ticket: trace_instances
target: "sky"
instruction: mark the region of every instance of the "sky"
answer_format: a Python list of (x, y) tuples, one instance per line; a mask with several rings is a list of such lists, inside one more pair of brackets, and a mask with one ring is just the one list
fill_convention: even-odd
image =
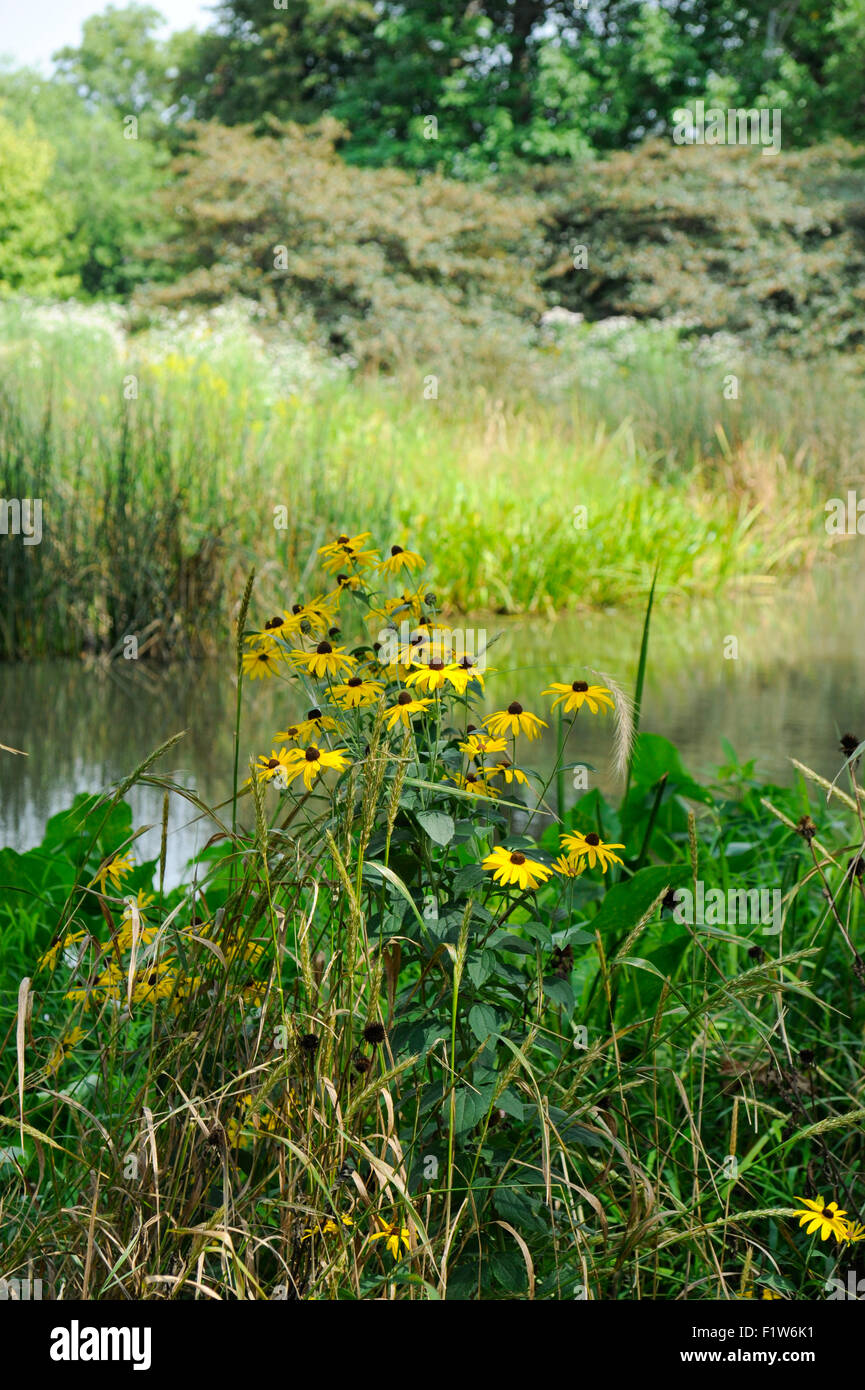
[[(38, 67), (47, 73), (51, 70), (51, 54), (65, 45), (77, 45), (80, 40), (82, 21), (107, 8), (107, 0), (0, 0), (0, 56), (13, 59), (15, 64)], [(212, 17), (211, 10), (214, 0), (208, 5), (195, 0), (146, 0), (167, 18), (167, 30), (177, 30), (189, 27), (206, 28)], [(126, 0), (115, 0), (115, 8), (123, 8)]]

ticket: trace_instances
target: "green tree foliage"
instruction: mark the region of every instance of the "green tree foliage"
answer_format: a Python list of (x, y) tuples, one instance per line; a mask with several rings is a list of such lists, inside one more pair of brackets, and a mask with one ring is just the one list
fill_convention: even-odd
[(66, 209), (58, 202), (46, 202), (45, 191), (50, 179), (54, 156), (51, 146), (38, 136), (30, 121), (18, 128), (0, 114), (0, 186), (4, 190), (0, 205), (0, 293), (19, 291), (38, 296), (62, 295), (72, 292), (76, 287), (74, 277), (63, 275), (63, 261), (58, 247), (65, 230)]
[(170, 224), (158, 196), (168, 176), (171, 152), (157, 140), (129, 126), (119, 111), (91, 103), (64, 80), (46, 80), (33, 71), (0, 72), (0, 107), (7, 118), (20, 126), (28, 125), (54, 148), (53, 174), (42, 195), (64, 229), (54, 248), (65, 275), (74, 276), (85, 294), (125, 298), (140, 283), (160, 273), (163, 267), (152, 259), (152, 246), (167, 235)]
[(786, 152), (767, 159), (753, 149), (671, 145), (657, 141), (575, 170), (538, 171), (533, 186), (545, 203), (549, 239), (547, 267), (538, 277), (548, 296), (593, 320), (624, 313), (644, 320), (678, 313), (700, 332), (728, 331), (757, 345), (770, 344), (789, 353), (810, 354), (829, 347), (855, 349), (865, 344), (865, 205), (861, 197), (864, 151), (840, 141), (811, 150)]
[[(570, 0), (417, 0), (411, 4), (356, 0), (224, 0), (216, 27), (188, 51), (174, 95), (202, 118), (230, 124), (264, 122), (269, 116), (306, 123), (328, 112), (351, 130), (346, 156), (355, 162), (443, 169), (464, 177), (522, 162), (551, 161), (590, 149), (606, 151), (636, 144), (648, 136), (669, 133), (674, 109), (702, 97), (732, 106), (778, 105), (783, 112), (785, 145), (809, 145), (832, 134), (860, 135), (865, 127), (865, 10), (862, 0), (828, 0), (821, 4), (756, 0), (746, 8), (739, 0)], [(433, 139), (429, 117), (439, 124)]]
[(520, 332), (520, 317), (542, 305), (529, 270), (539, 251), (536, 204), (521, 197), (498, 198), (492, 191), (431, 175), (419, 180), (404, 171), (359, 169), (345, 163), (337, 153), (342, 128), (328, 120), (312, 127), (274, 126), (269, 135), (256, 137), (249, 128), (198, 126), (194, 144), (176, 163), (177, 186), (171, 191), (180, 233), (164, 250), (179, 279), (155, 295), (162, 304), (213, 303), (233, 294), (259, 300), (273, 320), (288, 317), (305, 321), (329, 347), (366, 363), (390, 364), (402, 358), (489, 351), (497, 338), (508, 339)]

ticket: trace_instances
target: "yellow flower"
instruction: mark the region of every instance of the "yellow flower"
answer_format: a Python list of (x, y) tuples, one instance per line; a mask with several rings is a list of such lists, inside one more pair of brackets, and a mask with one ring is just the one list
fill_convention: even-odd
[(467, 736), (466, 740), (458, 745), (460, 750), (468, 756), (471, 760), (475, 760), (487, 754), (506, 751), (507, 743), (504, 738), (494, 738), (481, 732), (473, 732)]
[(521, 889), (534, 890), (551, 876), (552, 869), (537, 861), (529, 859), (520, 851), (511, 851), (500, 845), (482, 861), (482, 868), (493, 871), (494, 880), (508, 886), (515, 884)]
[(247, 652), (242, 655), (241, 662), (242, 672), (252, 680), (269, 678), (274, 675), (280, 660), (280, 654), (272, 645)]
[(263, 629), (252, 634), (247, 640), (256, 646), (273, 649), (275, 638), (290, 639), (301, 631), (301, 620), (295, 617), (284, 610), (282, 614), (273, 617), (266, 622)]
[(76, 1026), (71, 1029), (67, 1029), (61, 1039), (56, 1042), (44, 1069), (49, 1076), (55, 1074), (67, 1056), (85, 1035), (82, 1027)]
[(168, 998), (173, 992), (177, 981), (176, 961), (166, 961), (152, 964), (137, 975), (132, 992), (132, 1003), (151, 1003), (158, 999)]
[[(321, 1235), (334, 1234), (339, 1231), (339, 1226), (333, 1218), (327, 1218), (324, 1222), (312, 1227), (306, 1228), (300, 1240), (305, 1241), (317, 1234)], [(343, 1227), (352, 1227), (354, 1223), (353, 1219), (346, 1215), (341, 1215), (339, 1220)]]
[(343, 708), (353, 708), (373, 704), (377, 702), (384, 692), (384, 687), (381, 683), (363, 678), (359, 676), (353, 676), (343, 684), (336, 685), (332, 687), (331, 693), (335, 701)]
[(562, 835), (562, 843), (568, 853), (568, 859), (575, 860), (587, 859), (589, 867), (594, 868), (596, 860), (604, 873), (611, 863), (622, 864), (622, 859), (612, 851), (626, 846), (619, 843), (610, 844), (603, 842), (595, 832), (584, 834), (578, 832)]
[(335, 541), (319, 548), (318, 552), (322, 557), (324, 569), (329, 573), (335, 574), (345, 567), (352, 566), (356, 569), (366, 569), (371, 567), (379, 560), (378, 552), (374, 550), (364, 550), (363, 547), (370, 538), (370, 533), (365, 532), (355, 536), (343, 535), (338, 536)]
[(824, 1203), (822, 1199), (797, 1199), (801, 1204), (794, 1214), (800, 1216), (800, 1226), (806, 1226), (806, 1234), (810, 1235), (818, 1231), (822, 1240), (833, 1234), (838, 1241), (846, 1240), (848, 1223), (844, 1219), (846, 1212), (839, 1209), (837, 1202)]
[(339, 647), (334, 648), (329, 641), (323, 639), (311, 653), (296, 649), (291, 652), (291, 659), (297, 667), (305, 669), (307, 673), (317, 678), (338, 677), (353, 671), (357, 664), (356, 658), (345, 654), (344, 649)]
[(399, 1258), (401, 1242), (410, 1251), (410, 1233), (407, 1227), (400, 1227), (395, 1223), (388, 1226), (382, 1231), (371, 1233), (369, 1239), (373, 1241), (386, 1239), (386, 1247), (395, 1260)]
[(423, 612), (424, 594), (424, 587), (420, 586), (414, 593), (404, 592), (400, 595), (392, 598), (385, 599), (383, 606), (385, 615), (390, 619), (395, 613), (406, 612), (419, 621)]
[(290, 782), (301, 776), (308, 791), (316, 778), (328, 768), (342, 773), (350, 762), (346, 748), (332, 751), (323, 750), (315, 745), (310, 745), (305, 750), (293, 749), (288, 752), (286, 760), (286, 775)]
[(467, 772), (465, 776), (456, 773), (450, 780), (463, 790), (480, 797), (494, 798), (500, 795), (496, 788), (492, 787), (486, 782), (484, 773)]
[(318, 736), (323, 732), (340, 730), (336, 720), (328, 715), (324, 715), (320, 709), (315, 708), (308, 711), (305, 719), (299, 721), (284, 732), (276, 734), (276, 740), (286, 739), (292, 742), (302, 742), (313, 736)]
[(63, 936), (43, 953), (37, 965), (37, 971), (46, 968), (52, 971), (56, 968), (58, 957), (61, 953), (84, 940), (86, 933), (83, 928), (74, 932), (70, 932)]
[(561, 875), (574, 878), (581, 875), (586, 865), (584, 859), (573, 859), (563, 854), (558, 859), (554, 861), (553, 867)]
[(783, 1296), (773, 1290), (765, 1287), (762, 1291), (761, 1296), (762, 1300), (781, 1300)]
[(122, 878), (133, 870), (133, 862), (129, 853), (125, 853), (114, 857), (102, 865), (97, 873), (93, 882), (98, 883), (101, 893), (105, 892), (106, 879), (110, 879), (113, 887), (120, 889), (122, 882)]
[(273, 780), (284, 781), (287, 773), (289, 762), (289, 752), (283, 745), (278, 752), (273, 751), (270, 757), (260, 756), (256, 765), (255, 769), (260, 779), (267, 781)]
[[(143, 912), (154, 899), (154, 895), (146, 893), (143, 889), (138, 891), (135, 901), (135, 905), (138, 910), (140, 928), (138, 938), (139, 944), (148, 945), (154, 940), (158, 933), (158, 928), (146, 925)], [(122, 952), (131, 949), (133, 933), (133, 913), (130, 899), (128, 899), (122, 915), (121, 926), (117, 934), (117, 947)]]
[(487, 777), (503, 776), (507, 785), (513, 783), (529, 785), (529, 778), (524, 771), (512, 765), (507, 758), (501, 760), (486, 769)]
[(865, 1225), (855, 1222), (847, 1222), (845, 1239), (850, 1242), (857, 1242), (865, 1239)]
[(422, 569), (425, 564), (424, 558), (417, 553), (406, 550), (397, 545), (393, 545), (389, 556), (379, 562), (376, 568), (379, 573), (394, 576), (402, 569), (410, 571)]
[(570, 685), (554, 681), (549, 689), (541, 692), (545, 695), (556, 694), (557, 698), (553, 701), (552, 710), (563, 704), (565, 714), (579, 710), (585, 702), (593, 713), (597, 713), (599, 708), (603, 714), (606, 706), (614, 710), (614, 704), (607, 689), (598, 685), (591, 685), (583, 681), (574, 681)]
[(491, 715), (484, 722), (493, 735), (499, 736), (516, 735), (523, 732), (530, 741), (539, 736), (542, 729), (548, 727), (546, 723), (533, 714), (526, 712), (518, 702), (514, 701), (508, 707), (506, 711), (499, 711)]
[(412, 697), (408, 691), (402, 691), (398, 697), (396, 704), (386, 711), (385, 718), (389, 731), (393, 730), (397, 722), (401, 722), (406, 729), (410, 728), (410, 720), (413, 715), (425, 712), (428, 707), (435, 702), (430, 698), (418, 699)]

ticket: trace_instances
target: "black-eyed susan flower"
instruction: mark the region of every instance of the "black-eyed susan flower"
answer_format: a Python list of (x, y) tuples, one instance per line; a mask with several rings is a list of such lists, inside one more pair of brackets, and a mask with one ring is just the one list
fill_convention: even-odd
[(301, 630), (300, 620), (295, 620), (292, 615), (284, 611), (283, 613), (272, 617), (266, 621), (262, 630), (252, 634), (249, 639), (250, 643), (258, 647), (272, 648), (275, 639), (279, 638), (284, 640), (293, 639)]
[(482, 862), (482, 867), (493, 872), (494, 880), (506, 886), (516, 885), (521, 889), (534, 891), (552, 875), (552, 869), (538, 861), (529, 858), (520, 850), (509, 850), (503, 846), (498, 846)]
[(561, 854), (554, 862), (553, 866), (556, 872), (565, 877), (572, 878), (579, 877), (583, 872), (586, 866), (586, 859), (572, 858), (565, 854)]
[(301, 776), (307, 789), (310, 790), (316, 778), (328, 769), (342, 773), (349, 764), (348, 749), (339, 749), (332, 751), (324, 750), (315, 745), (310, 745), (304, 749), (292, 749), (288, 751), (286, 759), (286, 778), (290, 782)]
[(113, 857), (102, 865), (96, 874), (93, 882), (98, 883), (101, 893), (105, 892), (106, 881), (110, 880), (112, 886), (119, 890), (122, 884), (122, 878), (133, 870), (133, 862), (130, 853), (125, 853)]
[(422, 569), (425, 564), (424, 558), (417, 553), (405, 549), (395, 544), (391, 549), (390, 555), (379, 561), (376, 567), (379, 574), (393, 576), (404, 570), (411, 572)]
[(865, 1239), (865, 1225), (855, 1222), (846, 1222), (846, 1232), (845, 1239), (849, 1242), (858, 1242)]
[(83, 928), (65, 934), (46, 950), (40, 958), (37, 965), (37, 971), (44, 969), (52, 971), (56, 968), (60, 954), (68, 951), (72, 951), (75, 946), (79, 946), (87, 937), (87, 933)]
[(45, 1066), (46, 1073), (50, 1076), (56, 1074), (62, 1064), (77, 1045), (85, 1036), (84, 1030), (78, 1025), (66, 1030), (63, 1035), (55, 1044)]
[(570, 859), (586, 859), (590, 868), (594, 868), (596, 861), (604, 873), (612, 863), (621, 865), (623, 861), (614, 851), (625, 846), (619, 843), (605, 843), (596, 832), (580, 833), (562, 835), (562, 843)]
[(483, 772), (473, 772), (469, 771), (464, 775), (456, 772), (450, 780), (462, 790), (479, 797), (496, 798), (499, 794), (498, 790), (489, 784)]
[(472, 760), (477, 760), (488, 754), (505, 752), (508, 742), (503, 738), (498, 738), (479, 732), (473, 732), (462, 742), (457, 747)]
[[(449, 681), (459, 695), (464, 695), (470, 683), (476, 681), (482, 690), (484, 686), (484, 677), (477, 662), (469, 656), (463, 656), (457, 660), (450, 662), (447, 668)], [(495, 668), (490, 668), (491, 674)]]
[[(131, 949), (133, 938), (133, 933), (137, 932), (137, 940), (140, 944), (149, 945), (158, 936), (159, 928), (147, 924), (144, 914), (146, 910), (154, 900), (154, 895), (140, 889), (135, 898), (127, 898), (116, 940), (117, 947), (121, 952)], [(136, 929), (136, 915), (138, 920)]]
[(545, 695), (556, 695), (552, 705), (553, 711), (561, 704), (565, 715), (578, 710), (586, 703), (592, 713), (606, 712), (606, 707), (615, 708), (610, 691), (604, 687), (579, 680), (568, 684), (553, 682), (549, 688), (542, 692)]
[(384, 1239), (386, 1243), (386, 1247), (395, 1260), (399, 1258), (400, 1252), (400, 1244), (404, 1245), (406, 1250), (410, 1250), (410, 1233), (407, 1227), (401, 1227), (395, 1223), (378, 1232), (371, 1233), (369, 1239), (373, 1241)]
[(276, 780), (280, 781), (285, 778), (288, 764), (288, 750), (283, 746), (278, 751), (274, 750), (269, 757), (261, 755), (256, 763), (255, 770), (260, 779), (267, 781)]
[(332, 686), (331, 691), (334, 701), (344, 708), (353, 708), (377, 703), (384, 692), (384, 686), (379, 682), (358, 676), (353, 676), (344, 683)]
[(316, 707), (308, 711), (304, 719), (299, 721), (284, 732), (276, 734), (276, 738), (302, 742), (319, 736), (324, 732), (338, 732), (340, 726), (332, 716), (324, 714)]
[(822, 1241), (832, 1235), (839, 1241), (846, 1240), (847, 1223), (844, 1219), (846, 1212), (838, 1208), (837, 1202), (825, 1202), (821, 1199), (800, 1199), (800, 1207), (793, 1213), (800, 1217), (800, 1226), (806, 1226), (806, 1234), (810, 1235), (819, 1232)]
[(305, 670), (308, 674), (320, 679), (338, 677), (353, 672), (357, 664), (356, 658), (346, 654), (343, 648), (335, 647), (326, 639), (318, 643), (313, 652), (305, 652), (301, 650), (293, 650), (290, 655), (294, 666)]
[(359, 569), (369, 569), (379, 560), (378, 551), (363, 549), (370, 538), (369, 531), (353, 536), (341, 534), (334, 541), (319, 548), (318, 552), (322, 557), (323, 568), (329, 573), (335, 574), (342, 570)]
[(487, 777), (502, 776), (508, 786), (513, 783), (528, 785), (529, 779), (527, 775), (523, 770), (516, 767), (506, 758), (501, 758), (494, 764), (487, 768)]
[(243, 673), (253, 680), (270, 678), (276, 673), (281, 657), (280, 652), (272, 645), (258, 647), (242, 654), (241, 663)]
[(301, 1242), (311, 1239), (314, 1235), (329, 1235), (339, 1233), (340, 1226), (351, 1228), (354, 1224), (353, 1218), (343, 1214), (339, 1218), (339, 1225), (334, 1218), (327, 1218), (324, 1222), (312, 1227), (308, 1227), (301, 1236)]
[(385, 713), (385, 720), (391, 732), (399, 721), (407, 729), (411, 727), (410, 723), (412, 716), (423, 713), (435, 702), (430, 698), (415, 698), (407, 691), (402, 691), (397, 698), (396, 704), (388, 709)]
[(484, 722), (494, 736), (516, 736), (522, 732), (531, 741), (540, 735), (542, 729), (548, 727), (546, 723), (533, 714), (525, 711), (519, 702), (514, 701), (503, 711), (498, 711), (488, 717)]
[(420, 691), (427, 691), (431, 693), (443, 688), (449, 679), (452, 680), (456, 667), (441, 661), (433, 661), (410, 672), (405, 678), (405, 684), (410, 687), (415, 687)]
[(383, 611), (386, 618), (391, 619), (396, 615), (409, 616), (419, 621), (423, 614), (424, 593), (423, 586), (414, 592), (405, 591), (398, 596), (385, 599), (383, 605)]

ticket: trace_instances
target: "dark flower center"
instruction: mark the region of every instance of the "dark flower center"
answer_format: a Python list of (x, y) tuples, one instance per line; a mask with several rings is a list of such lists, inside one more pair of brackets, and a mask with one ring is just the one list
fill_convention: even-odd
[(833, 1214), (829, 1206), (824, 1206), (824, 1207), (821, 1213), (822, 1217), (832, 1219)]
[(285, 619), (275, 616), (265, 624), (265, 630), (270, 630), (277, 629), (283, 625)]
[(576, 681), (572, 683), (572, 687), (571, 687), (574, 692), (584, 693), (589, 690), (588, 684), (584, 681)]
[(511, 853), (510, 860), (511, 864), (519, 866), (526, 862), (526, 857), (519, 851)]
[(320, 756), (320, 751), (315, 745), (309, 745), (305, 751), (305, 759), (309, 762), (314, 762), (318, 760)]
[(441, 671), (445, 669), (445, 663), (441, 661), (433, 661), (429, 663), (428, 668), (431, 671)]
[(403, 548), (397, 545), (391, 546), (391, 555), (396, 556), (399, 554), (404, 553)]
[(319, 720), (322, 716), (322, 712), (318, 707), (308, 710), (307, 717), (308, 720)]
[(347, 684), (349, 688), (355, 688), (359, 687), (364, 683), (361, 677), (356, 676), (351, 678), (350, 678)]
[(600, 836), (594, 832), (589, 832), (584, 838), (586, 843), (592, 846), (596, 846), (600, 844)]
[(466, 776), (466, 783), (474, 783), (478, 781), (478, 777), (473, 773), (469, 772)]
[(273, 769), (280, 766), (279, 759), (273, 758), (267, 760), (267, 764), (266, 764), (269, 769)]
[(350, 538), (346, 535), (341, 535), (337, 537), (337, 544), (344, 545), (348, 543)]
[(508, 706), (507, 713), (513, 715), (517, 716), (523, 713), (523, 707), (518, 702), (514, 701)]
[(328, 641), (324, 640), (317, 645), (316, 652), (319, 654), (328, 654), (332, 653), (333, 649), (331, 645)]
[(298, 604), (294, 604), (292, 607), (292, 614), (297, 615), (303, 611), (302, 605)]
[(404, 706), (412, 702), (412, 695), (407, 691), (402, 691), (398, 697), (397, 701), (397, 705)]

